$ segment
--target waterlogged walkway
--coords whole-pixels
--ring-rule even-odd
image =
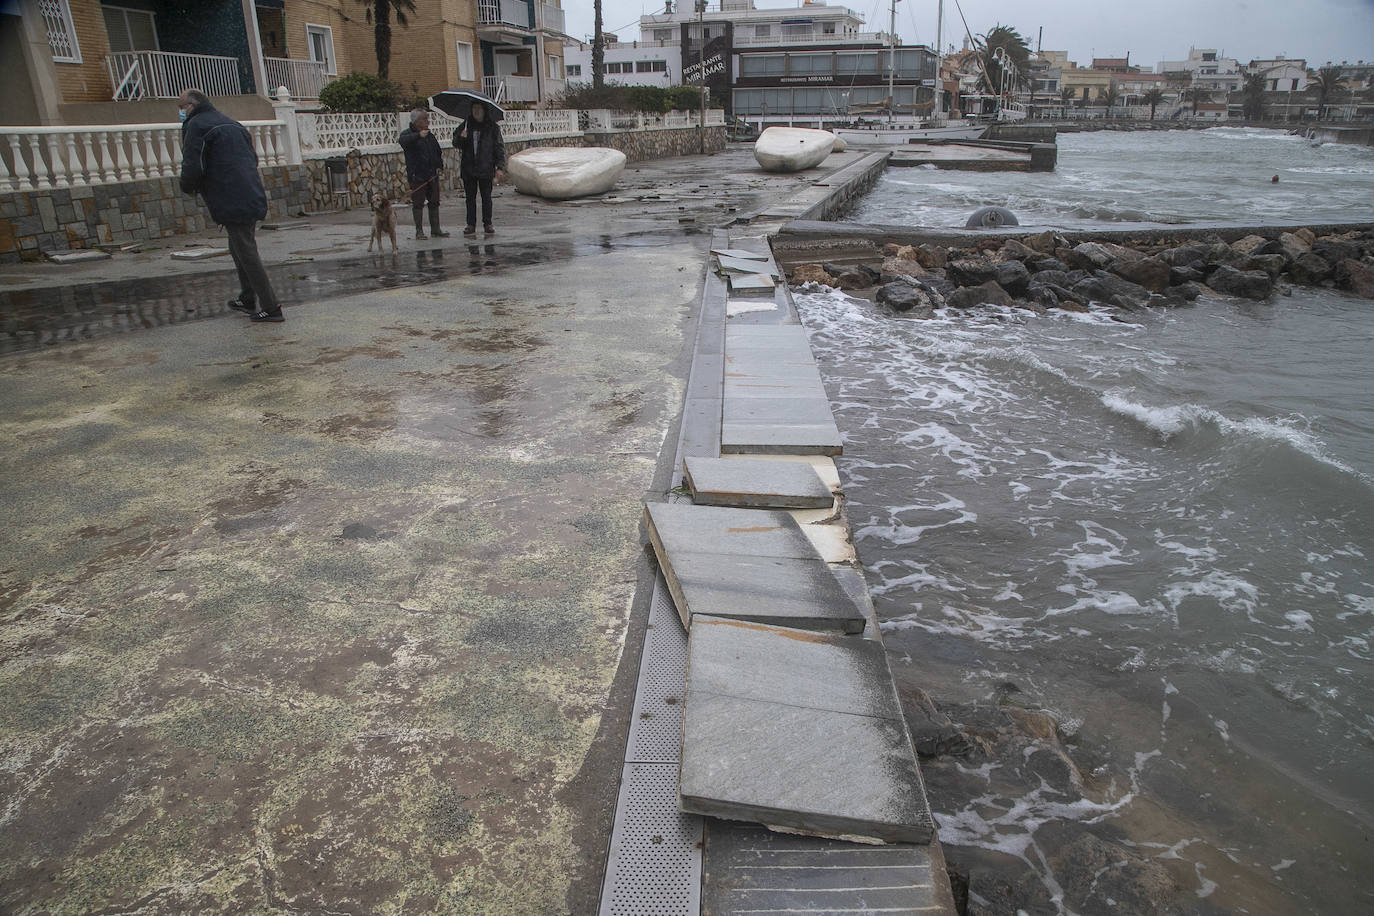
[[[401,254],[366,257],[366,214],[346,214],[262,238],[287,300],[287,323],[263,328],[221,311],[234,286],[223,262],[173,266],[162,250],[82,266],[20,265],[0,272],[7,355],[0,362],[0,687],[0,910],[7,912],[282,912],[500,914],[590,913],[597,905],[643,625],[646,568],[636,530],[642,495],[667,485],[659,451],[681,408],[687,351],[712,225],[786,195],[815,177],[764,176],[742,148],[716,156],[641,164],[626,172],[624,201],[553,205],[503,193],[497,203],[498,235],[471,245],[456,236],[422,249],[404,238]]]

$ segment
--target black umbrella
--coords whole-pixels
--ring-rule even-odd
[[[504,119],[505,112],[498,104],[483,94],[472,90],[460,89],[450,89],[436,94],[430,98],[430,104],[435,108],[454,117],[466,120],[470,115],[473,103],[480,102],[487,106],[487,115],[491,120],[500,121]]]

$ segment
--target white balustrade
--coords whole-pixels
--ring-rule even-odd
[[[317,61],[264,57],[267,83],[274,93],[278,87],[285,86],[293,99],[318,99],[321,91],[331,80],[325,63]]]
[[[237,58],[230,57],[155,51],[112,52],[104,59],[111,83],[116,88],[115,100],[146,98],[176,99],[187,87],[197,87],[210,96],[236,95],[242,93]]]
[[[0,127],[0,192],[75,187],[142,179],[176,177],[181,171],[181,126],[177,123],[54,127]],[[262,167],[289,165],[284,124],[280,121],[244,121],[253,140]]]

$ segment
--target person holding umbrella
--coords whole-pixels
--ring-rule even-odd
[[[410,113],[410,126],[399,135],[398,140],[404,151],[417,240],[426,240],[423,225],[423,212],[428,205],[431,235],[437,238],[446,237],[450,234],[440,229],[438,210],[440,197],[439,174],[443,167],[442,153],[437,140],[430,132],[428,111],[416,109]]]
[[[466,211],[465,237],[475,236],[477,194],[481,193],[483,226],[485,235],[494,235],[492,194],[493,180],[503,176],[506,159],[506,151],[499,123],[499,108],[483,101],[473,100],[464,122],[454,131],[453,146],[460,151],[460,176],[464,184]]]

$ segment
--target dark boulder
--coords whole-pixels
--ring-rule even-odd
[[[1001,263],[981,258],[968,258],[949,261],[946,266],[946,274],[949,280],[958,286],[978,286],[988,282],[996,280]]]
[[[1307,252],[1298,256],[1289,267],[1289,275],[1293,282],[1306,285],[1316,285],[1330,278],[1334,272],[1333,265],[1325,259],[1312,252]]]
[[[875,294],[875,301],[913,318],[931,318],[935,309],[944,306],[943,296],[919,283],[906,280],[898,280],[880,287]]]
[[[1339,286],[1358,296],[1369,299],[1374,299],[1374,267],[1369,264],[1351,259],[1347,259],[1337,266],[1336,277]]]
[[[1037,273],[1048,271],[1068,271],[1068,266],[1058,259],[1051,257],[1043,257],[1028,263],[1031,270]]]
[[[1111,251],[1103,244],[1091,242],[1084,242],[1069,250],[1067,254],[1063,259],[1069,266],[1076,269],[1096,270],[1106,268],[1115,258]]]
[[[1060,307],[1060,298],[1051,286],[1032,284],[1028,289],[1025,297],[1027,302],[1037,310]]]
[[[1250,252],[1251,257],[1271,256],[1275,255],[1284,256],[1286,260],[1291,260],[1283,243],[1278,240],[1269,240]]]
[[[1003,243],[997,254],[1003,260],[1014,260],[1023,262],[1041,257],[1041,253],[1012,238]]]
[[[1273,279],[1264,271],[1242,271],[1223,264],[1210,274],[1207,283],[1212,289],[1224,294],[1259,300],[1267,299],[1273,291]]]
[[[1168,263],[1174,266],[1179,266],[1201,262],[1206,263],[1211,257],[1210,251],[1211,246],[1203,244],[1189,244],[1162,251],[1159,256]]]
[[[1031,278],[1030,272],[1022,261],[1010,260],[998,264],[994,277],[997,284],[1013,295],[1020,295],[1025,292]]]
[[[1170,288],[1165,294],[1166,304],[1178,306],[1197,299],[1203,292],[1203,288],[1198,282],[1186,282]]]
[[[1171,267],[1170,274],[1170,285],[1177,285],[1191,282],[1195,283],[1202,282],[1206,277],[1206,272],[1203,268],[1193,265]]]
[[[1256,270],[1265,272],[1272,278],[1277,278],[1288,265],[1287,258],[1280,254],[1263,255],[1254,254],[1240,263],[1231,265],[1242,271],[1252,271]]]
[[[965,309],[987,304],[992,305],[1011,306],[1015,304],[1013,297],[993,280],[976,286],[964,286],[950,294],[945,301],[949,307]]]
[[[1124,279],[1157,293],[1163,292],[1170,284],[1170,266],[1161,258],[1147,257],[1132,261],[1121,259],[1114,262],[1110,268],[1111,272]]]
[[[834,277],[838,287],[845,290],[863,289],[877,285],[880,279],[880,272],[867,264],[847,265],[826,263],[822,265],[825,272]]]
[[[1362,246],[1356,243],[1331,239],[1318,239],[1311,247],[1311,251],[1324,259],[1334,267],[1345,260],[1358,260],[1363,254]]]
[[[1069,303],[1080,305],[1084,303],[1069,287],[1051,283],[1042,283],[1037,276],[1028,289],[1028,295],[1042,302],[1046,301],[1045,296],[1039,291],[1043,290],[1054,297],[1057,305],[1063,305]]]
[[[1077,299],[1089,302],[1096,301],[1129,311],[1143,310],[1150,303],[1152,295],[1150,291],[1139,285],[1104,271],[1099,271],[1091,277],[1081,281],[1071,288]]]
[[[1044,270],[1036,273],[1031,282],[1057,285],[1067,287],[1072,286],[1075,281],[1068,272],[1060,270]]]

